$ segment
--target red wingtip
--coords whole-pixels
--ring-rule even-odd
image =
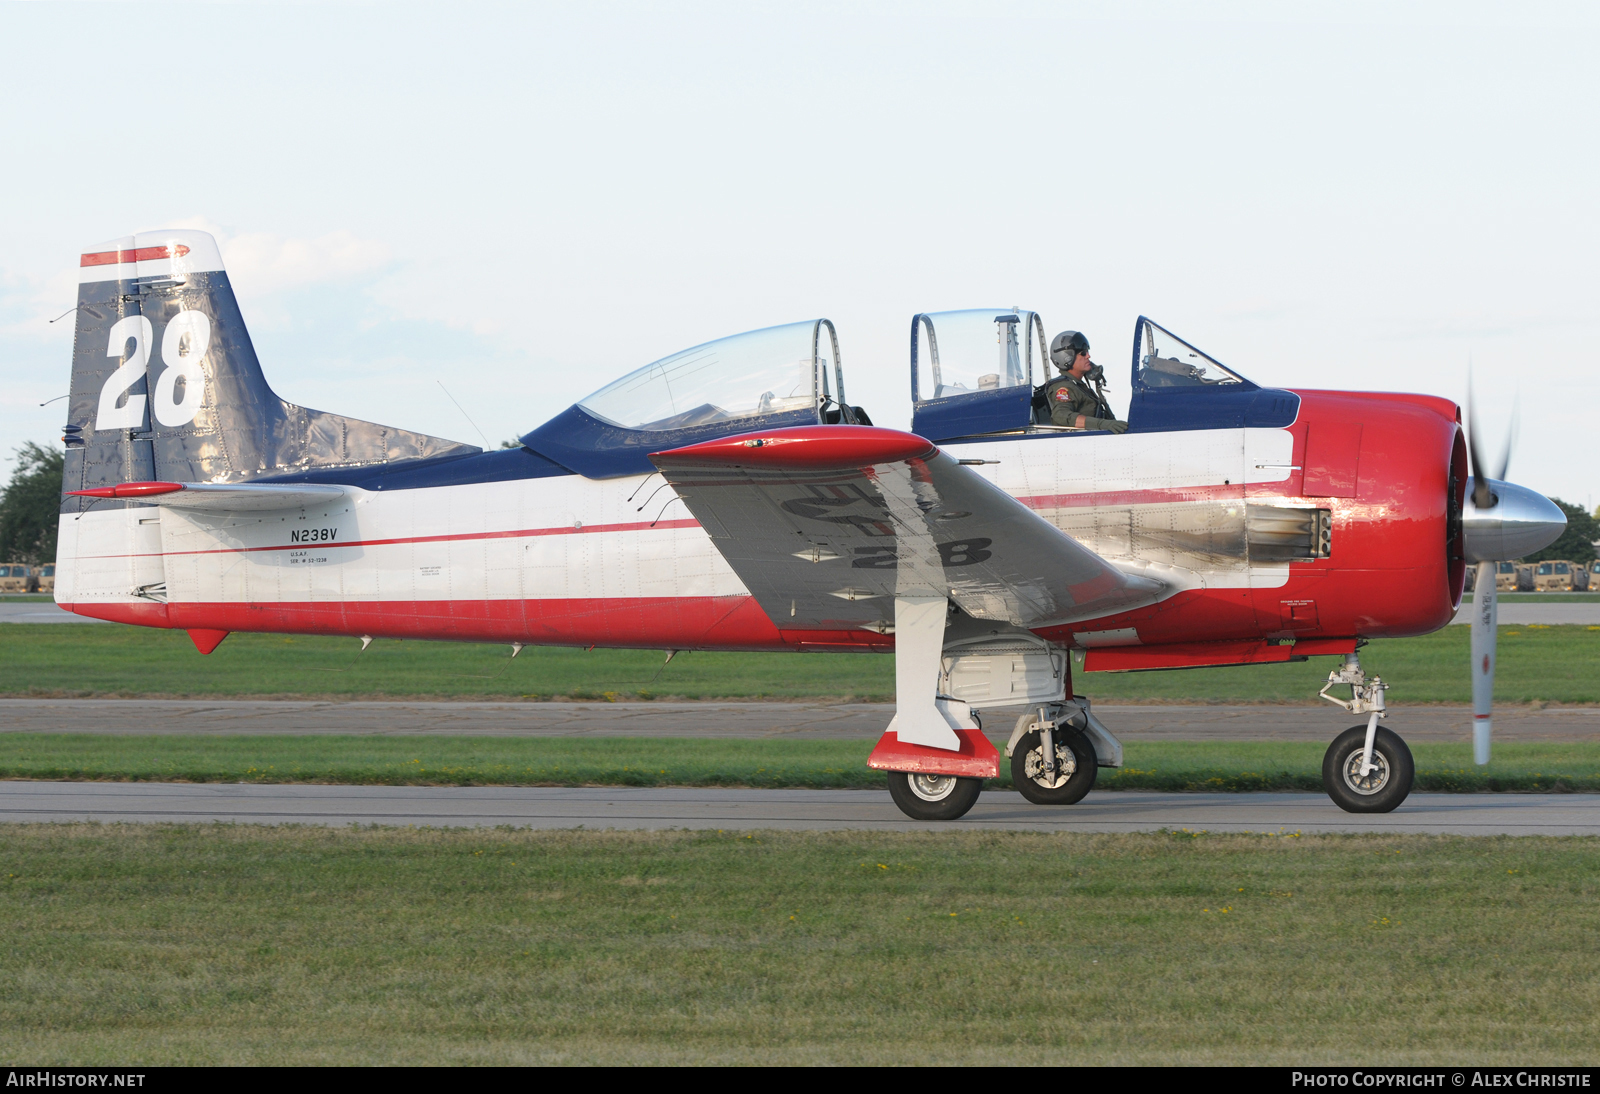
[[[68,495],[100,498],[136,498],[170,493],[183,490],[184,484],[161,482],[135,482],[77,491],[66,491]]]
[[[784,467],[814,469],[861,467],[932,456],[938,449],[928,440],[910,433],[873,426],[818,426],[791,427],[746,433],[657,453],[674,463],[685,462],[715,463],[778,468]]]

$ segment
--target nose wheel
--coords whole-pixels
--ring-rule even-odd
[[[1413,786],[1415,772],[1413,758],[1405,742],[1396,734],[1385,728],[1378,728],[1373,739],[1373,755],[1370,763],[1365,762],[1367,726],[1357,725],[1340,734],[1326,752],[1323,764],[1324,786],[1331,799],[1345,811],[1355,813],[1385,813],[1393,810],[1407,798]]]

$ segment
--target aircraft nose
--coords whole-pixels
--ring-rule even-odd
[[[1567,523],[1565,513],[1545,496],[1516,484],[1490,479],[1489,484],[1492,496],[1492,506],[1480,510],[1474,505],[1470,491],[1464,505],[1463,520],[1466,560],[1470,562],[1512,560],[1533,553],[1554,542],[1564,531]]]

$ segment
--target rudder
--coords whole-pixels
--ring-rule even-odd
[[[129,236],[90,248],[81,255],[65,470],[65,490],[80,490],[132,481],[237,482],[313,469],[477,453],[473,446],[297,406],[277,397],[265,380],[213,236],[201,231],[173,230]],[[76,512],[87,505],[86,499],[63,497],[63,512]]]

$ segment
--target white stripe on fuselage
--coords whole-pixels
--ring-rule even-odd
[[[653,475],[601,481],[562,477],[382,492],[356,490],[333,506],[282,513],[209,514],[150,506],[62,517],[56,596],[62,602],[131,603],[160,582],[171,602],[254,603],[511,600],[737,596],[748,592],[709,539],[665,489],[651,497]],[[991,440],[947,446],[958,457],[1000,461],[978,471],[1106,558],[1135,570],[1173,567],[1186,575],[1175,586],[1229,588],[1281,586],[1287,579],[1287,564],[1248,567],[1242,558],[1222,558],[1173,547],[1243,521],[1244,486],[1287,481],[1293,439],[1286,430],[1231,429],[1134,435],[1066,435],[1051,439]],[[1207,500],[1172,500],[1161,492],[1200,490]]]

